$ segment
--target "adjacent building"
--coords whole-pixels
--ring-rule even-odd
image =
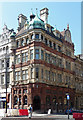
[[[10,34],[11,36],[14,31],[13,29],[9,29],[8,30],[7,25],[4,24],[3,31],[3,32],[0,36],[0,108],[5,108],[6,104],[6,80],[7,82],[7,101],[8,105],[7,103],[8,107],[12,108],[11,107],[11,83],[10,74],[12,71],[11,64],[12,66],[10,57],[12,52],[11,50],[11,46],[12,42],[10,38]]]

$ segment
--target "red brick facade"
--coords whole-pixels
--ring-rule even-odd
[[[33,83],[35,84],[21,85],[17,85],[16,87],[12,88],[12,108],[16,108],[14,107],[20,108],[27,108],[29,104],[31,104],[33,108],[33,112],[35,110],[40,110],[45,112],[46,111],[50,108],[54,111],[58,112],[62,112],[66,109],[67,105],[66,102],[68,101],[64,98],[66,98],[66,94],[69,93],[70,97],[70,107],[72,106],[73,108],[74,104],[74,101],[75,93],[74,89],[62,87],[57,86],[49,85],[42,83]],[[21,98],[21,107],[19,105],[19,100],[17,104],[18,105],[14,105],[14,96],[18,96],[19,99],[19,95],[23,96]],[[26,95],[27,97],[27,105],[24,105],[23,101],[23,97]],[[27,88],[27,93],[23,93],[23,89],[24,89]],[[17,92],[15,95],[14,90],[17,90]],[[21,94],[19,94],[19,90],[21,90]]]

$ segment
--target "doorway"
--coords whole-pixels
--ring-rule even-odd
[[[33,100],[33,110],[35,111],[36,110],[40,110],[41,108],[41,100],[39,96],[35,96]]]

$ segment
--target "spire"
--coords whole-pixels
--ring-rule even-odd
[[[69,31],[69,24],[67,24],[67,28]]]
[[[38,15],[38,9],[36,7],[36,15]]]

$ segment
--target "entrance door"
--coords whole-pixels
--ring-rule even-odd
[[[33,102],[33,110],[40,110],[41,108],[41,100],[39,96],[35,96]]]

